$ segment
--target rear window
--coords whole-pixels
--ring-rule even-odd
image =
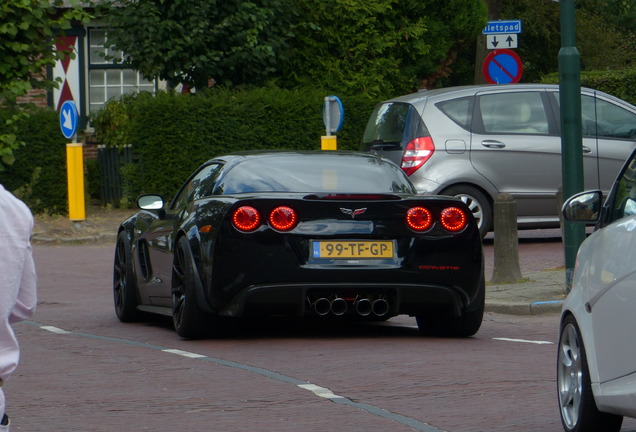
[[[290,156],[247,159],[234,167],[221,179],[215,193],[224,195],[245,193],[264,192],[321,193],[327,192],[348,193],[416,193],[415,189],[401,169],[394,164],[374,156],[364,157],[341,154],[318,154],[310,156],[300,154]]]
[[[376,146],[385,150],[399,149],[403,149],[408,142],[418,137],[429,136],[428,130],[417,111],[413,106],[407,103],[389,103],[378,104],[371,115],[366,127],[362,142],[361,150],[366,152]]]
[[[473,106],[474,102],[474,97],[470,97],[455,99],[438,103],[436,105],[443,113],[456,123],[465,129],[470,130],[472,119]]]

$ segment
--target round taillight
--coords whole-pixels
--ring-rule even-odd
[[[269,215],[269,223],[271,227],[277,230],[282,231],[287,231],[292,229],[296,226],[298,222],[298,218],[296,212],[292,208],[285,206],[279,206],[271,211]]]
[[[455,207],[450,207],[443,210],[440,217],[440,222],[443,227],[448,231],[452,232],[456,232],[460,231],[465,228],[468,223],[468,218],[466,213],[460,209]]]
[[[427,209],[423,207],[414,207],[409,209],[406,216],[406,222],[408,226],[412,229],[416,231],[424,231],[428,229],[432,226],[433,220],[431,212]]]
[[[252,231],[256,229],[260,226],[261,222],[261,218],[259,212],[254,208],[250,206],[242,206],[235,210],[232,216],[232,222],[235,228],[241,231]]]

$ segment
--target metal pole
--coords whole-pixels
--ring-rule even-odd
[[[559,64],[561,125],[562,145],[562,179],[564,200],[583,190],[583,174],[581,117],[580,55],[576,47],[574,4],[574,0],[560,0],[561,31],[561,48],[558,55]],[[563,234],[566,274],[566,289],[570,290],[577,252],[580,245],[585,237],[584,225],[565,221],[564,225]]]
[[[326,136],[331,136],[331,117],[330,106],[331,98],[327,96],[327,97],[324,98],[325,105],[325,109],[326,127]]]

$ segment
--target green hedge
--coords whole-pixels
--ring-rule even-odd
[[[122,167],[121,174],[124,179],[124,200],[132,201],[141,192],[158,192],[169,199],[192,171],[205,160],[224,153],[257,149],[320,149],[320,136],[325,134],[322,118],[323,99],[332,92],[318,89],[284,90],[272,87],[250,90],[229,90],[219,89],[195,95],[160,93],[155,97],[145,93],[126,97],[110,104],[93,120],[98,137],[110,145],[133,143],[136,163]],[[59,119],[55,110],[35,110],[20,125],[21,131],[18,138],[27,144],[15,152],[16,162],[0,174],[0,183],[23,199],[35,213],[43,212],[67,214],[67,201],[65,139],[59,129]],[[346,108],[343,129],[337,133],[339,150],[357,150],[368,118],[377,100],[372,100],[364,95],[338,95]],[[636,104],[636,68],[619,71],[581,72],[581,82],[583,86],[597,89]],[[99,189],[99,168],[90,160],[87,164],[87,191],[92,197]],[[0,132],[10,113],[0,109]],[[558,83],[558,74],[552,74],[542,81],[548,83]]]
[[[581,71],[581,86],[599,90],[624,100],[632,104],[636,105],[636,68],[630,68],[626,69],[611,71]],[[541,82],[546,83],[559,84],[559,75],[556,73],[546,76]]]
[[[67,214],[66,140],[60,131],[58,114],[52,109],[31,111],[29,118],[20,122],[18,138],[27,145],[18,148],[14,153],[16,159],[13,164],[0,173],[0,181],[6,189],[11,191],[23,200],[34,213],[48,212],[54,214]],[[7,110],[0,110],[0,124],[4,125],[4,121],[11,112]]]
[[[327,92],[318,90],[294,91],[268,87],[251,90],[226,90],[220,89],[196,95],[184,95],[162,92],[155,96],[145,93],[126,98],[117,104],[127,104],[126,109],[110,106],[103,112],[127,112],[129,117],[128,136],[120,139],[126,139],[133,145],[137,166],[123,168],[122,173],[127,199],[133,199],[138,193],[155,192],[170,198],[194,169],[205,161],[215,156],[231,152],[265,149],[320,149],[320,137],[326,133],[322,119],[322,106]],[[342,130],[337,134],[339,150],[357,150],[368,118],[376,102],[364,96],[339,96],[344,105],[345,117]],[[120,135],[121,128],[112,128],[98,116],[95,122],[98,135],[105,141],[110,140],[109,130]]]

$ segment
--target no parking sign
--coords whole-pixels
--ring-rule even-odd
[[[483,75],[487,82],[491,84],[503,84],[516,83],[520,81],[523,71],[523,66],[520,58],[513,50],[507,49],[497,49],[490,52],[485,59],[482,68]]]

